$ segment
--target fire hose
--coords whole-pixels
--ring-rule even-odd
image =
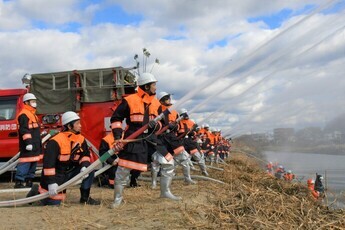
[[[169,125],[164,126],[162,129],[161,129],[156,132],[155,135],[157,135],[157,136],[161,134],[167,130],[168,128],[169,130]],[[175,125],[179,125],[177,124],[184,118],[181,116],[178,118],[173,122],[171,124]]]
[[[210,165],[206,165],[206,167],[212,169],[220,171],[224,171],[224,169],[222,168],[215,167]]]
[[[113,155],[115,154],[115,153],[114,149],[110,149],[83,171],[72,178],[68,181],[57,187],[57,192],[60,192],[64,190],[68,187],[75,184],[76,183],[84,176],[88,174],[94,170],[98,165],[104,163],[109,158]],[[16,200],[6,201],[1,201],[0,203],[0,207],[4,207],[21,205],[35,202],[49,197],[49,192],[44,193],[29,197]],[[137,137],[141,134],[148,128],[148,123],[129,136],[125,139],[133,139]],[[154,119],[156,122],[162,119],[164,115],[164,113],[162,113]],[[123,146],[125,146],[127,142],[123,142]],[[166,110],[167,113],[170,110]]]
[[[220,171],[224,171],[224,169],[222,168],[212,166],[208,165],[206,165],[206,167],[212,169]],[[197,165],[199,164],[195,162],[191,162],[195,165]]]
[[[1,166],[0,171],[0,175],[15,167],[19,161],[19,158],[18,160],[20,153],[19,151],[18,153],[3,165]],[[50,133],[46,135],[42,140],[42,144],[46,142],[49,138],[53,136],[53,135],[55,135]]]
[[[11,188],[13,189],[4,189],[0,190],[0,194],[3,193],[10,193],[29,192],[31,188],[23,188],[17,189]],[[106,165],[100,169],[96,171],[94,176],[96,177],[98,176],[113,166],[114,165],[110,165],[108,164]],[[79,180],[73,185],[77,185],[81,183],[82,181],[83,180]]]
[[[192,179],[203,180],[211,181],[216,182],[222,184],[227,184],[224,182],[219,180],[204,176],[195,175],[191,175],[191,176]],[[151,181],[151,178],[150,177],[146,177],[140,176],[139,175],[138,180],[147,181]],[[174,175],[173,180],[181,180],[186,178],[183,176],[175,176]]]

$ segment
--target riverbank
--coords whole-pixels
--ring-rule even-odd
[[[121,229],[234,229],[298,229],[317,229],[328,228],[341,229],[345,224],[345,212],[341,210],[331,210],[320,203],[314,201],[311,197],[307,188],[298,183],[289,183],[274,178],[266,174],[256,160],[238,152],[233,152],[230,159],[224,164],[218,165],[223,171],[209,169],[210,177],[222,180],[225,184],[206,181],[200,181],[195,185],[185,185],[181,180],[174,180],[172,186],[172,192],[176,195],[183,197],[182,201],[177,202],[159,198],[159,190],[151,190],[149,182],[141,181],[141,188],[126,188],[124,194],[124,205],[115,210],[109,210],[108,205],[113,201],[113,190],[94,186],[92,190],[92,197],[102,201],[102,206],[86,206],[78,204],[79,196],[79,189],[75,187],[67,190],[67,199],[63,205],[59,207],[24,206],[20,207],[2,208],[0,217],[2,228],[7,229],[108,229],[112,228]],[[1,194],[0,199],[4,200],[22,196],[24,194]],[[14,184],[1,184],[1,189],[8,188]],[[192,174],[201,174],[197,171],[192,171]],[[178,169],[178,175],[181,176],[181,169]],[[241,149],[245,151],[249,149]]]
[[[287,146],[266,146],[262,148],[262,150],[267,151],[271,151],[280,152],[278,151],[291,152],[310,153],[319,154],[338,155],[345,155],[345,145],[317,145],[306,147],[305,147],[289,145]]]

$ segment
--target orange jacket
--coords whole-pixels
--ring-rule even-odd
[[[311,192],[312,195],[315,200],[317,200],[318,199],[320,195],[319,192],[314,190],[314,184],[308,184],[308,188]]]
[[[273,169],[273,164],[272,163],[268,163],[266,166],[266,168],[270,170]]]
[[[30,106],[25,104],[23,108],[20,112],[17,117],[18,130],[19,136],[19,147],[20,153],[19,162],[36,162],[42,159],[43,155],[41,155],[42,147],[40,133],[40,126],[38,117],[36,115],[36,109]],[[31,144],[34,148],[30,151],[26,150],[26,146]]]
[[[210,139],[210,143],[211,145],[215,145],[216,143],[216,137],[212,132],[208,132],[208,138]]]
[[[169,123],[175,122],[177,120],[178,116],[178,114],[176,110],[169,110],[170,114],[169,112],[168,116],[166,116],[168,120],[167,121],[164,117],[165,121],[165,125],[167,125]],[[172,106],[169,106],[161,105],[162,111],[166,111],[165,110],[170,108]]]
[[[179,134],[183,134],[184,133],[185,135],[192,129],[195,124],[192,120],[188,119],[182,119],[179,123],[179,128],[178,132]]]
[[[291,173],[288,173],[284,174],[284,179],[287,181],[292,181],[295,177],[295,175]]]

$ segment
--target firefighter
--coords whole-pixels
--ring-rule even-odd
[[[201,172],[204,176],[208,176],[208,173],[206,167],[204,155],[202,153],[201,149],[198,144],[195,135],[196,137],[196,128],[198,125],[191,119],[189,119],[188,111],[186,109],[182,108],[180,111],[180,115],[185,119],[180,120],[179,126],[180,128],[178,132],[181,137],[181,133],[182,134],[184,138],[183,143],[185,148],[191,155],[194,161],[198,163]]]
[[[273,163],[270,161],[266,166],[266,170],[268,174],[273,176],[274,172],[273,174],[274,170],[273,167]]]
[[[295,179],[295,175],[293,174],[291,170],[287,170],[287,171],[284,175],[284,177],[283,175],[284,180],[289,181],[293,181],[291,180]]]
[[[207,143],[208,153],[207,153],[210,160],[210,165],[213,165],[214,162],[218,163],[217,158],[217,149],[215,143],[216,145],[216,136],[214,134],[214,128],[205,127],[206,131],[207,130],[206,134],[207,138],[205,143]]]
[[[281,165],[279,165],[275,173],[275,177],[279,179],[283,179],[283,175],[285,174],[285,170],[283,166]]]
[[[24,106],[17,118],[18,125],[19,139],[19,144],[20,154],[15,177],[15,188],[32,187],[36,169],[37,163],[43,156],[41,153],[42,147],[40,133],[40,126],[38,118],[36,115],[36,108],[37,104],[35,95],[31,93],[26,93],[23,97]]]
[[[118,153],[119,159],[118,166],[115,177],[114,201],[109,208],[116,208],[122,203],[123,197],[123,191],[129,179],[130,170],[147,171],[148,155],[148,144],[146,139],[155,136],[153,134],[157,127],[159,127],[159,123],[152,119],[159,115],[158,111],[160,104],[155,96],[156,92],[156,78],[151,73],[143,73],[138,80],[138,86],[137,93],[128,96],[124,98],[119,106],[115,110],[111,118],[111,126],[115,141],[115,145],[116,149],[123,149]],[[148,124],[148,129],[138,137],[136,141],[130,142],[122,148],[121,136],[122,134],[122,121],[126,119],[127,128],[124,133],[124,138],[126,138],[133,133],[140,129],[144,125]]]
[[[217,165],[220,161],[219,150],[218,144],[219,138],[219,136],[216,128],[211,128],[211,134],[210,137],[209,135],[210,139],[211,150],[212,148],[215,156],[215,161]]]
[[[115,175],[117,168],[117,164],[119,159],[116,154],[113,155],[107,159],[107,163],[114,166],[111,167],[111,168],[106,171],[107,176],[106,177],[107,181],[106,183],[110,188],[114,189]],[[105,153],[112,148],[115,142],[114,137],[112,132],[111,132],[103,138],[102,139],[100,144],[99,153],[101,156]],[[137,170],[131,170],[131,176],[130,187],[137,187],[141,185],[138,185],[136,180],[140,174]]]
[[[106,162],[111,165],[113,166],[106,171],[107,177],[107,182],[110,188],[114,188],[114,182],[116,170],[117,168],[118,158],[116,154],[115,154],[108,158]],[[99,151],[100,156],[101,156],[113,147],[115,140],[112,132],[111,132],[108,134],[103,138],[102,139],[100,144]]]
[[[183,141],[184,147],[187,151],[186,153],[189,152],[193,158],[198,164],[201,170],[202,174],[208,176],[204,159],[203,155],[202,155],[198,149],[198,145],[196,141],[195,142],[194,137],[196,134],[195,129],[196,125],[197,124],[190,119],[186,109],[182,108],[179,112],[179,116],[183,118],[179,123],[178,126],[178,137],[182,139],[183,137]],[[187,182],[195,184],[196,182],[192,181],[190,178],[190,167],[183,167],[183,171],[185,179]],[[175,159],[175,161],[179,162],[178,155]],[[188,160],[190,163],[189,157],[188,155]]]
[[[225,158],[229,158],[230,156],[231,147],[232,139],[230,138],[228,139],[226,139],[226,145]]]
[[[311,194],[315,201],[316,200],[319,198],[320,194],[317,190],[316,192],[314,185],[315,185],[315,181],[312,179],[308,179],[307,181],[308,189],[310,190]]]
[[[174,200],[180,200],[182,197],[176,197],[171,193],[170,188],[173,177],[175,174],[174,160],[173,155],[180,154],[183,149],[183,144],[181,140],[177,138],[176,133],[177,123],[176,125],[176,120],[178,117],[178,113],[174,110],[169,110],[170,113],[165,115],[161,122],[163,127],[169,128],[163,133],[158,135],[159,142],[158,143],[157,150],[152,156],[151,171],[152,179],[152,183],[151,187],[154,189],[156,186],[157,176],[160,170],[161,174],[160,181],[161,197],[168,198]],[[161,105],[159,109],[160,112],[168,109],[172,106],[171,101],[171,95],[165,92],[161,92],[158,97],[159,101]],[[159,145],[163,143],[163,147]]]
[[[319,192],[321,198],[322,196],[323,198],[324,194],[325,188],[324,189],[323,182],[322,183],[323,179],[322,175],[321,175],[317,173],[316,172],[316,177],[315,182],[314,189]]]
[[[90,153],[84,136],[80,134],[81,128],[80,117],[75,112],[69,111],[62,114],[62,120],[63,130],[48,141],[43,160],[43,166],[40,186],[38,191],[41,193],[49,192],[49,198],[42,200],[42,205],[59,205],[65,197],[65,191],[58,193],[57,190],[58,186],[64,183],[87,168],[90,164]],[[99,201],[95,200],[90,197],[90,190],[94,177],[94,170],[92,172],[84,176],[81,184],[80,191],[81,194],[80,203],[92,205],[100,205]]]
[[[183,169],[183,173],[185,178],[185,182],[189,184],[195,184],[195,182],[191,179],[190,175],[189,154],[185,150],[182,139],[177,137],[178,124],[175,123],[179,116],[176,110],[172,110],[169,115],[164,116],[163,122],[164,126],[168,125],[169,129],[164,133],[160,135],[160,138],[165,146],[166,146],[168,151],[172,153],[176,164],[181,165]],[[162,111],[171,107],[171,95],[163,91],[159,96],[161,106]],[[155,160],[153,170],[154,168],[152,175],[154,179],[159,170],[159,164],[157,164],[157,160]],[[155,187],[154,182],[156,181],[153,179],[152,187]],[[165,154],[163,151],[163,157]]]

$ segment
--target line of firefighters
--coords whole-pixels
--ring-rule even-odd
[[[269,162],[266,166],[266,172],[270,175],[275,177],[279,179],[283,179],[286,181],[290,182],[298,178],[296,178],[295,174],[293,174],[291,170],[289,170],[285,171],[284,167],[281,165],[277,166],[279,165],[276,163]],[[323,181],[322,183],[323,178],[322,175],[316,174],[316,178],[315,180],[310,178],[307,180],[307,186],[312,196],[315,200],[322,199],[324,196],[324,190]]]
[[[108,172],[109,183],[114,186],[114,201],[110,208],[117,208],[122,202],[124,189],[127,185],[136,186],[136,180],[141,173],[151,168],[152,182],[152,188],[156,188],[158,175],[160,172],[160,197],[175,200],[182,199],[172,194],[170,189],[176,165],[181,166],[186,184],[196,184],[191,178],[190,171],[192,164],[190,157],[198,164],[203,175],[208,176],[205,159],[211,163],[223,160],[229,156],[231,142],[221,136],[220,130],[210,130],[207,123],[200,128],[189,116],[186,109],[182,109],[178,112],[171,109],[171,94],[162,91],[156,98],[156,78],[151,73],[143,73],[139,78],[137,92],[125,97],[114,111],[110,120],[112,131],[100,141],[99,153],[102,155],[112,148],[117,153],[106,161],[113,166]],[[49,140],[42,155],[42,146],[39,131],[39,121],[35,114],[37,105],[35,95],[28,93],[23,98],[24,108],[18,117],[20,154],[16,177],[15,188],[33,187],[27,196],[48,192],[50,196],[42,201],[42,205],[58,205],[65,197],[67,191],[57,192],[59,186],[87,168],[90,164],[90,153],[85,139],[81,133],[80,117],[74,112],[70,111],[63,113],[61,120],[63,126],[62,131]],[[80,189],[81,196],[80,203],[97,205],[101,203],[90,197],[90,190],[94,177],[94,171],[84,176]],[[33,186],[32,182],[37,163],[43,156],[43,166],[40,185]],[[127,138],[145,125],[149,127],[135,139],[129,140]],[[154,118],[163,113],[163,119],[157,122]],[[127,127],[123,128],[124,119]]]

